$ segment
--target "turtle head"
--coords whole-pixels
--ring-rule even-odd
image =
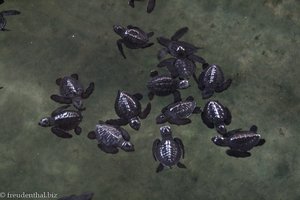
[[[128,141],[124,141],[121,146],[121,150],[122,149],[127,152],[130,152],[135,150],[134,147],[134,145]]]
[[[118,25],[114,25],[113,28],[115,32],[116,33],[122,37],[123,37],[126,30],[123,26]]]
[[[171,127],[169,126],[164,126],[160,127],[160,132],[162,137],[172,136],[172,134]]]
[[[177,57],[182,57],[182,58],[187,56],[187,53],[185,47],[184,47],[180,45],[176,48],[176,51]]]
[[[227,146],[227,144],[226,139],[222,136],[216,136],[211,139],[213,143],[219,146]]]
[[[189,87],[190,87],[189,81],[187,80],[180,80],[178,84],[178,88],[181,89],[185,89]]]
[[[225,127],[224,123],[220,123],[222,124],[218,124],[216,127],[217,132],[223,135],[227,133],[226,127]]]
[[[156,117],[156,123],[158,124],[162,124],[166,122],[167,122],[168,118],[165,114],[160,114],[160,115]]]
[[[49,127],[53,125],[54,123],[52,118],[50,117],[44,117],[46,118],[42,118],[39,122],[39,124],[38,122],[39,126],[45,127]]]
[[[72,101],[74,107],[79,110],[85,110],[85,108],[83,108],[83,102],[81,98],[82,97],[75,97],[77,98],[73,98]]]
[[[135,130],[139,130],[141,125],[141,124],[140,120],[136,117],[134,118],[132,118],[129,123],[130,126]]]

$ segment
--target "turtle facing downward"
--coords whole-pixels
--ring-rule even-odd
[[[232,80],[230,79],[225,80],[224,75],[221,69],[218,65],[213,65],[215,64],[210,65],[206,63],[206,64],[203,65],[203,70],[198,79],[197,79],[195,75],[194,74],[194,78],[198,85],[198,87],[202,92],[202,98],[205,99],[210,98],[214,93],[215,92],[219,92],[219,93],[227,89],[228,89],[231,84]]]
[[[135,151],[134,150],[134,146],[133,144],[129,142],[130,138],[130,136],[126,130],[120,127],[107,124],[100,120],[98,125],[97,123],[95,130],[88,133],[88,138],[91,139],[96,139],[98,142],[98,147],[103,151],[107,153],[115,154],[119,152],[118,148],[120,148],[127,152]]]
[[[237,157],[247,157],[251,156],[251,152],[247,152],[250,150],[254,147],[263,145],[265,143],[265,139],[261,139],[261,135],[257,133],[257,126],[253,125],[250,129],[249,131],[243,131],[240,129],[233,130],[227,133],[226,135],[222,136],[216,136],[212,138],[213,143],[214,143],[219,146],[226,146],[230,148],[230,149],[225,152],[230,156]]]
[[[94,87],[94,83],[92,82],[90,83],[88,88],[84,91],[83,85],[79,82],[77,74],[73,74],[70,76],[66,76],[62,78],[60,78],[56,80],[56,84],[60,87],[60,96],[58,95],[51,95],[51,99],[56,102],[64,104],[73,104],[76,109],[80,110],[84,110],[82,99],[86,99],[93,93]]]
[[[203,123],[205,123],[207,127],[212,129],[213,128],[215,127],[218,133],[222,134],[226,134],[226,129],[225,125],[229,125],[231,122],[231,117],[232,119],[231,113],[228,108],[224,106],[219,102],[214,100],[211,100],[206,103],[206,104],[201,115]]]
[[[5,28],[5,27],[7,23],[5,17],[6,16],[19,15],[20,13],[19,11],[15,10],[4,10],[6,11],[1,11],[0,14],[0,31],[9,31],[9,30]],[[4,2],[3,1],[1,2],[0,3],[0,4]]]
[[[176,102],[181,101],[181,97],[180,93],[177,89],[185,89],[189,87],[190,86],[188,80],[180,80],[174,79],[171,77],[167,75],[158,75],[158,71],[152,71],[150,75],[152,78],[148,81],[147,86],[150,92],[148,94],[149,99],[152,100],[154,96],[154,95],[161,96],[166,96],[172,94],[174,95],[174,102]]]
[[[128,25],[126,29],[125,27],[118,25],[114,25],[113,28],[116,33],[122,38],[117,41],[117,45],[120,52],[124,58],[125,60],[126,58],[126,57],[124,53],[122,44],[123,44],[128,48],[133,49],[146,48],[151,46],[155,43],[149,43],[149,38],[153,36],[154,34],[153,32],[147,33],[146,33],[138,27],[135,27],[131,25]]]
[[[156,118],[156,122],[157,124],[161,124],[167,122],[171,123],[169,124],[183,125],[191,123],[191,121],[188,117],[193,113],[197,113],[195,114],[201,113],[201,108],[196,106],[196,101],[195,103],[193,96],[188,96],[185,101],[181,101],[174,103],[171,104],[162,109],[162,114],[161,114]]]
[[[71,105],[66,105],[58,108],[52,112],[51,117],[46,117],[41,119],[39,123],[40,126],[45,127],[51,127],[52,125],[51,131],[56,135],[59,137],[64,138],[70,138],[72,137],[71,133],[66,132],[74,129],[76,134],[78,135],[81,133],[81,129],[79,125],[83,118],[80,112],[81,111],[67,110],[67,108]]]
[[[170,126],[164,126],[160,128],[162,139],[163,140],[156,139],[153,143],[152,151],[155,161],[159,161],[160,163],[157,168],[156,171],[157,173],[161,171],[162,171],[165,166],[170,168],[175,165],[176,165],[180,168],[186,168],[186,166],[180,162],[179,161],[181,157],[184,158],[184,146],[180,138],[173,138]]]
[[[121,118],[119,119],[115,119],[107,120],[106,123],[108,124],[121,126],[129,124],[134,130],[139,130],[139,129],[141,125],[140,119],[144,119],[147,117],[151,110],[151,105],[149,102],[146,107],[142,112],[140,101],[143,97],[143,95],[139,93],[132,95],[124,91],[119,90],[115,101],[115,108],[116,114]]]
[[[149,13],[151,13],[154,9],[156,1],[157,0],[148,0],[147,11]],[[134,2],[137,1],[141,1],[139,0],[129,0],[128,3],[133,9],[135,7]]]

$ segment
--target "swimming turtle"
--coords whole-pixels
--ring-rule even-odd
[[[5,27],[7,23],[5,17],[8,16],[17,15],[22,14],[19,11],[15,10],[4,10],[6,11],[1,11],[0,14],[0,31],[9,31],[9,30],[5,28]],[[5,1],[0,1],[0,5],[1,4]]]
[[[150,75],[151,77],[147,84],[147,87],[149,90],[148,96],[151,101],[155,95],[160,96],[166,96],[172,94],[174,95],[174,102],[181,101],[181,97],[180,93],[177,89],[185,89],[189,87],[190,86],[188,80],[178,80],[173,78],[168,75],[158,75],[158,71],[152,71]]]
[[[135,151],[134,150],[134,145],[128,140],[130,140],[130,136],[126,130],[118,126],[111,125],[106,123],[100,120],[98,125],[97,123],[95,130],[88,133],[88,138],[94,140],[92,139],[96,139],[98,142],[98,147],[103,151],[107,153],[115,154],[119,152],[118,148],[120,148],[127,152]]]
[[[157,168],[156,171],[157,173],[163,170],[165,166],[171,168],[172,168],[172,166],[176,165],[180,168],[186,168],[186,166],[180,162],[180,158],[184,159],[184,146],[182,140],[178,138],[173,138],[172,133],[170,126],[164,126],[160,128],[160,131],[162,139],[163,140],[156,139],[153,143],[152,151],[155,161],[159,161],[160,163]]]
[[[239,157],[247,157],[251,156],[251,152],[247,152],[250,150],[254,147],[263,145],[265,143],[265,139],[262,139],[260,134],[257,133],[257,126],[253,125],[250,129],[249,131],[243,131],[240,129],[233,130],[227,133],[226,135],[222,136],[216,136],[212,138],[213,143],[219,146],[223,146],[231,148],[225,152],[230,156]]]
[[[40,126],[45,127],[52,127],[51,129],[52,133],[53,133],[59,137],[64,138],[70,138],[72,137],[71,133],[66,132],[74,129],[74,131],[78,136],[81,132],[81,127],[80,129],[79,125],[83,118],[80,111],[73,110],[67,109],[70,105],[65,105],[60,107],[53,111],[50,117],[46,117],[41,119],[39,123]]]
[[[206,63],[206,64],[203,65],[203,70],[198,78],[195,75],[193,76],[198,85],[198,87],[202,92],[202,98],[205,99],[209,98],[215,93],[213,92],[217,92],[219,93],[227,89],[228,89],[232,82],[232,80],[230,79],[225,80],[223,72],[219,66],[214,64],[210,65]]]
[[[92,200],[94,193],[84,193],[80,195],[75,196],[77,195],[73,195],[59,198],[58,200]]]
[[[133,25],[128,25],[126,29],[125,27],[118,25],[114,25],[113,28],[116,33],[122,38],[117,41],[117,45],[120,52],[124,58],[125,60],[126,58],[126,57],[124,53],[122,44],[123,44],[128,48],[132,49],[147,48],[153,45],[155,43],[149,43],[149,38],[153,36],[154,34],[154,32],[147,33],[142,30],[138,27],[132,26]]]
[[[156,0],[148,0],[147,11],[149,13],[150,13],[154,10],[155,6]],[[140,0],[129,0],[128,3],[133,9],[135,7],[134,2],[137,1],[142,1]]]
[[[190,123],[191,123],[191,121],[188,117],[193,113],[197,113],[195,114],[201,113],[201,108],[196,106],[196,101],[195,103],[193,96],[188,96],[185,101],[180,101],[175,103],[171,103],[171,104],[163,108],[160,115],[156,118],[156,122],[157,124],[161,124],[167,122],[178,125],[184,125]]]
[[[201,115],[203,123],[205,123],[207,127],[212,129],[213,128],[215,127],[219,134],[224,134],[227,132],[226,129],[225,125],[229,125],[231,122],[231,117],[232,119],[231,113],[228,108],[222,105],[219,101],[213,100],[209,100],[206,104],[203,110]]]
[[[151,103],[148,103],[145,109],[142,112],[140,101],[143,97],[143,95],[139,93],[132,95],[124,91],[119,90],[115,101],[115,108],[116,114],[121,118],[119,119],[111,119],[106,121],[106,123],[113,125],[123,126],[128,124],[135,130],[139,130],[139,129],[141,125],[140,119],[144,119],[147,117],[151,110]]]
[[[83,85],[79,82],[79,79],[77,74],[73,74],[70,76],[66,76],[62,78],[57,78],[56,83],[60,88],[60,96],[58,95],[51,95],[51,99],[55,101],[56,102],[64,104],[73,104],[76,109],[80,110],[84,110],[83,105],[82,99],[86,99],[93,93],[94,89],[94,83],[92,82],[90,83],[88,88],[84,91]]]
[[[197,47],[189,43],[183,41],[179,41],[180,38],[189,31],[188,27],[183,27],[175,32],[175,34],[170,38],[172,39],[168,39],[164,37],[158,37],[157,40],[164,48],[159,51],[158,55],[158,59],[160,60],[168,54],[176,58],[182,58],[180,59],[187,58],[195,62],[203,63],[207,62],[201,57],[193,54],[196,53],[200,48],[201,47]],[[170,63],[174,63],[175,58],[171,58],[161,62]]]

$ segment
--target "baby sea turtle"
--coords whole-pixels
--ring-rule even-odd
[[[72,137],[71,133],[66,132],[74,129],[74,131],[78,136],[81,132],[81,127],[80,129],[79,125],[83,118],[80,112],[80,111],[71,110],[67,110],[67,108],[71,105],[66,105],[58,108],[52,112],[51,117],[46,117],[41,119],[39,123],[40,126],[45,127],[52,127],[51,130],[53,133],[59,137],[64,138],[70,138]]]
[[[191,123],[191,121],[188,117],[193,113],[201,113],[201,108],[196,106],[196,101],[195,103],[193,96],[188,96],[185,101],[181,101],[174,103],[171,104],[162,109],[162,114],[161,114],[156,118],[156,122],[157,124],[161,124],[167,122],[178,125],[184,125],[190,123]]]
[[[203,110],[201,115],[203,123],[205,123],[207,127],[212,129],[213,128],[215,127],[218,132],[218,133],[223,134],[227,133],[225,125],[229,125],[231,122],[231,117],[232,119],[231,113],[228,108],[222,105],[219,101],[211,100],[207,102]]]
[[[181,101],[181,97],[180,93],[177,89],[185,89],[189,87],[190,86],[188,80],[180,80],[174,79],[171,77],[167,75],[158,75],[158,71],[152,71],[150,75],[152,78],[148,81],[147,86],[150,92],[148,94],[149,99],[152,100],[154,96],[154,95],[161,96],[167,96],[171,94],[175,95],[174,96],[174,102],[176,102]]]
[[[94,193],[84,193],[80,195],[75,196],[77,195],[73,195],[59,198],[58,200],[92,200]]]
[[[205,99],[210,98],[214,93],[215,92],[221,92],[227,89],[228,89],[231,84],[232,80],[230,79],[225,80],[224,75],[221,69],[218,65],[212,64],[213,65],[205,64],[203,66],[203,70],[198,79],[197,79],[195,75],[194,78],[198,85],[198,87],[202,92],[202,98]]]
[[[51,95],[51,99],[55,101],[56,102],[64,104],[73,104],[76,109],[80,110],[84,110],[83,105],[82,99],[86,99],[87,98],[93,93],[94,87],[94,83],[92,82],[90,83],[88,88],[84,91],[83,85],[79,82],[77,74],[73,74],[70,76],[66,76],[62,78],[57,78],[56,83],[60,88],[60,96],[58,95]]]
[[[119,50],[124,58],[126,59],[126,57],[124,53],[122,44],[123,44],[128,48],[133,49],[146,48],[151,46],[155,43],[149,43],[149,38],[153,36],[154,34],[153,32],[147,33],[146,33],[138,27],[135,27],[131,25],[128,25],[126,29],[125,27],[118,25],[114,25],[113,28],[116,33],[122,38],[117,41],[117,45]]]
[[[193,45],[189,43],[183,41],[179,41],[180,38],[188,31],[188,27],[184,27],[176,31],[174,35],[169,39],[162,37],[157,38],[158,42],[165,47],[159,51],[158,55],[158,59],[160,60],[168,54],[176,58],[187,58],[195,62],[205,63],[205,60],[201,57],[193,54],[197,52],[197,50],[200,49],[200,48]]]
[[[148,0],[147,11],[149,13],[151,13],[153,11],[155,6],[156,0]],[[133,9],[135,7],[134,2],[137,1],[142,1],[140,0],[129,0],[128,3]]]
[[[231,148],[225,152],[230,156],[239,157],[247,157],[251,156],[251,152],[247,152],[250,150],[254,147],[263,145],[265,143],[265,139],[261,139],[261,135],[257,133],[257,126],[253,125],[250,129],[249,131],[243,131],[240,129],[233,130],[229,132],[224,136],[216,136],[212,138],[213,143],[214,143],[219,146],[225,146]]]
[[[179,163],[180,158],[184,159],[184,146],[180,138],[173,138],[172,133],[170,126],[164,126],[160,128],[160,129],[162,140],[156,139],[153,143],[152,151],[155,161],[159,161],[160,163],[157,168],[156,171],[157,173],[161,171],[162,171],[165,166],[170,168],[175,165],[176,165],[180,168],[186,168],[186,166],[180,162]]]
[[[0,14],[0,30],[3,31],[9,31],[9,30],[5,28],[6,24],[7,23],[5,18],[6,16],[19,15],[20,13],[19,11],[15,10],[4,10],[6,11],[1,11]],[[5,1],[0,1],[0,5],[1,4]]]
[[[122,149],[127,152],[135,151],[134,150],[134,146],[133,144],[129,142],[130,138],[130,136],[126,130],[120,127],[107,124],[100,120],[98,125],[97,123],[95,130],[88,133],[88,138],[91,139],[96,139],[98,142],[98,147],[103,151],[107,153],[115,154],[119,152],[118,147]]]
[[[149,102],[146,107],[142,112],[140,101],[143,97],[143,95],[139,93],[132,95],[124,91],[119,90],[115,101],[115,108],[116,114],[121,118],[119,119],[114,119],[108,120],[105,122],[112,125],[116,125],[121,126],[129,124],[134,130],[139,130],[141,123],[139,118],[144,119],[147,117],[151,110],[151,105]]]

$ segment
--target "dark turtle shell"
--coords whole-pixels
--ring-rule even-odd
[[[60,93],[62,96],[72,98],[77,97],[82,95],[84,91],[82,84],[77,80],[69,76],[67,76],[62,79],[60,83]]]
[[[187,59],[176,59],[176,60],[174,64],[176,70],[180,78],[187,79],[189,79],[195,72],[195,70],[196,66],[194,62],[186,58]]]
[[[239,132],[227,138],[227,144],[231,149],[241,151],[248,151],[250,150],[259,143],[261,138],[260,134],[250,131],[239,131]]]
[[[80,112],[78,111],[68,110],[64,110],[60,112],[59,112],[53,116],[52,116],[54,120],[55,125],[56,125],[62,129],[65,130],[70,130],[75,129],[79,125],[83,118]]]
[[[158,76],[151,78],[152,79],[148,81],[147,86],[148,89],[155,94],[161,96],[168,95],[172,93],[177,89],[178,89],[178,85],[177,81],[173,79],[169,76],[163,75],[158,75]]]
[[[164,113],[167,117],[175,118],[187,118],[192,114],[196,107],[196,102],[194,101],[181,101],[172,104],[168,106]]]
[[[224,106],[217,101],[215,101],[211,100],[207,102],[203,110],[204,114],[210,122],[214,123],[224,121],[226,115]]]
[[[121,133],[120,129],[117,128],[111,125],[105,124],[97,124],[95,130],[96,138],[99,143],[107,146],[120,146],[124,140]]]
[[[120,118],[129,120],[137,116],[141,113],[141,105],[139,101],[137,99],[126,92],[122,91],[118,91],[118,94],[115,103],[115,109],[117,114]]]
[[[146,33],[142,30],[138,28],[130,28],[132,29],[127,29],[124,34],[124,39],[134,44],[142,44],[140,45],[147,43],[149,40],[147,33]]]
[[[206,68],[203,75],[203,79],[202,82],[205,88],[216,88],[220,83],[221,85],[224,81],[224,76],[222,71],[220,67],[216,65],[210,65],[210,66]]]
[[[172,139],[174,138],[165,139],[163,138],[161,142],[157,147],[155,154],[155,155],[159,162],[165,166],[169,166],[170,167],[177,164],[178,163],[180,159],[182,154],[181,149],[177,143]]]

